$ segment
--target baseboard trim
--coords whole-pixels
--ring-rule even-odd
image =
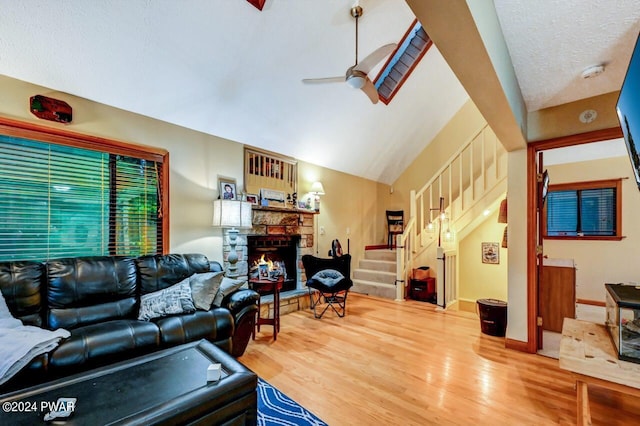
[[[505,348],[515,350],[522,352],[530,353],[534,353],[529,350],[529,346],[528,342],[524,342],[508,338],[506,338],[505,341]]]
[[[576,299],[576,303],[579,304],[589,305],[594,306],[606,307],[606,303],[601,301],[584,299]]]

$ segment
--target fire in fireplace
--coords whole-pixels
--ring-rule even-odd
[[[297,286],[298,247],[300,239],[300,235],[264,236],[253,236],[249,235],[247,239],[248,256],[249,278],[275,279],[280,276],[284,276],[284,281],[282,291],[296,290]]]

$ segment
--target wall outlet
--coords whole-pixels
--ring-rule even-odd
[[[325,235],[325,228],[322,226],[320,226],[319,229],[319,234],[321,235]]]

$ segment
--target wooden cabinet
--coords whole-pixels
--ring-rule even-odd
[[[560,333],[561,332],[564,318],[575,318],[575,304],[576,300],[575,283],[575,267],[545,266],[543,268],[542,279],[540,283],[539,296],[539,307],[540,315],[543,320],[543,329]]]

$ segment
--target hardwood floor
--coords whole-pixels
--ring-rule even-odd
[[[272,340],[270,327],[264,327],[239,360],[264,379],[332,425],[461,425],[478,424],[501,425],[569,425],[577,423],[574,383],[568,373],[559,369],[556,359],[504,349],[504,339],[481,334],[478,317],[462,312],[436,312],[433,305],[415,301],[397,302],[349,293],[346,317],[340,318],[328,312],[321,320],[314,319],[310,309],[281,316],[281,329],[276,342]],[[591,412],[594,425],[621,425],[638,424],[640,417],[640,400],[602,389],[590,387]]]

